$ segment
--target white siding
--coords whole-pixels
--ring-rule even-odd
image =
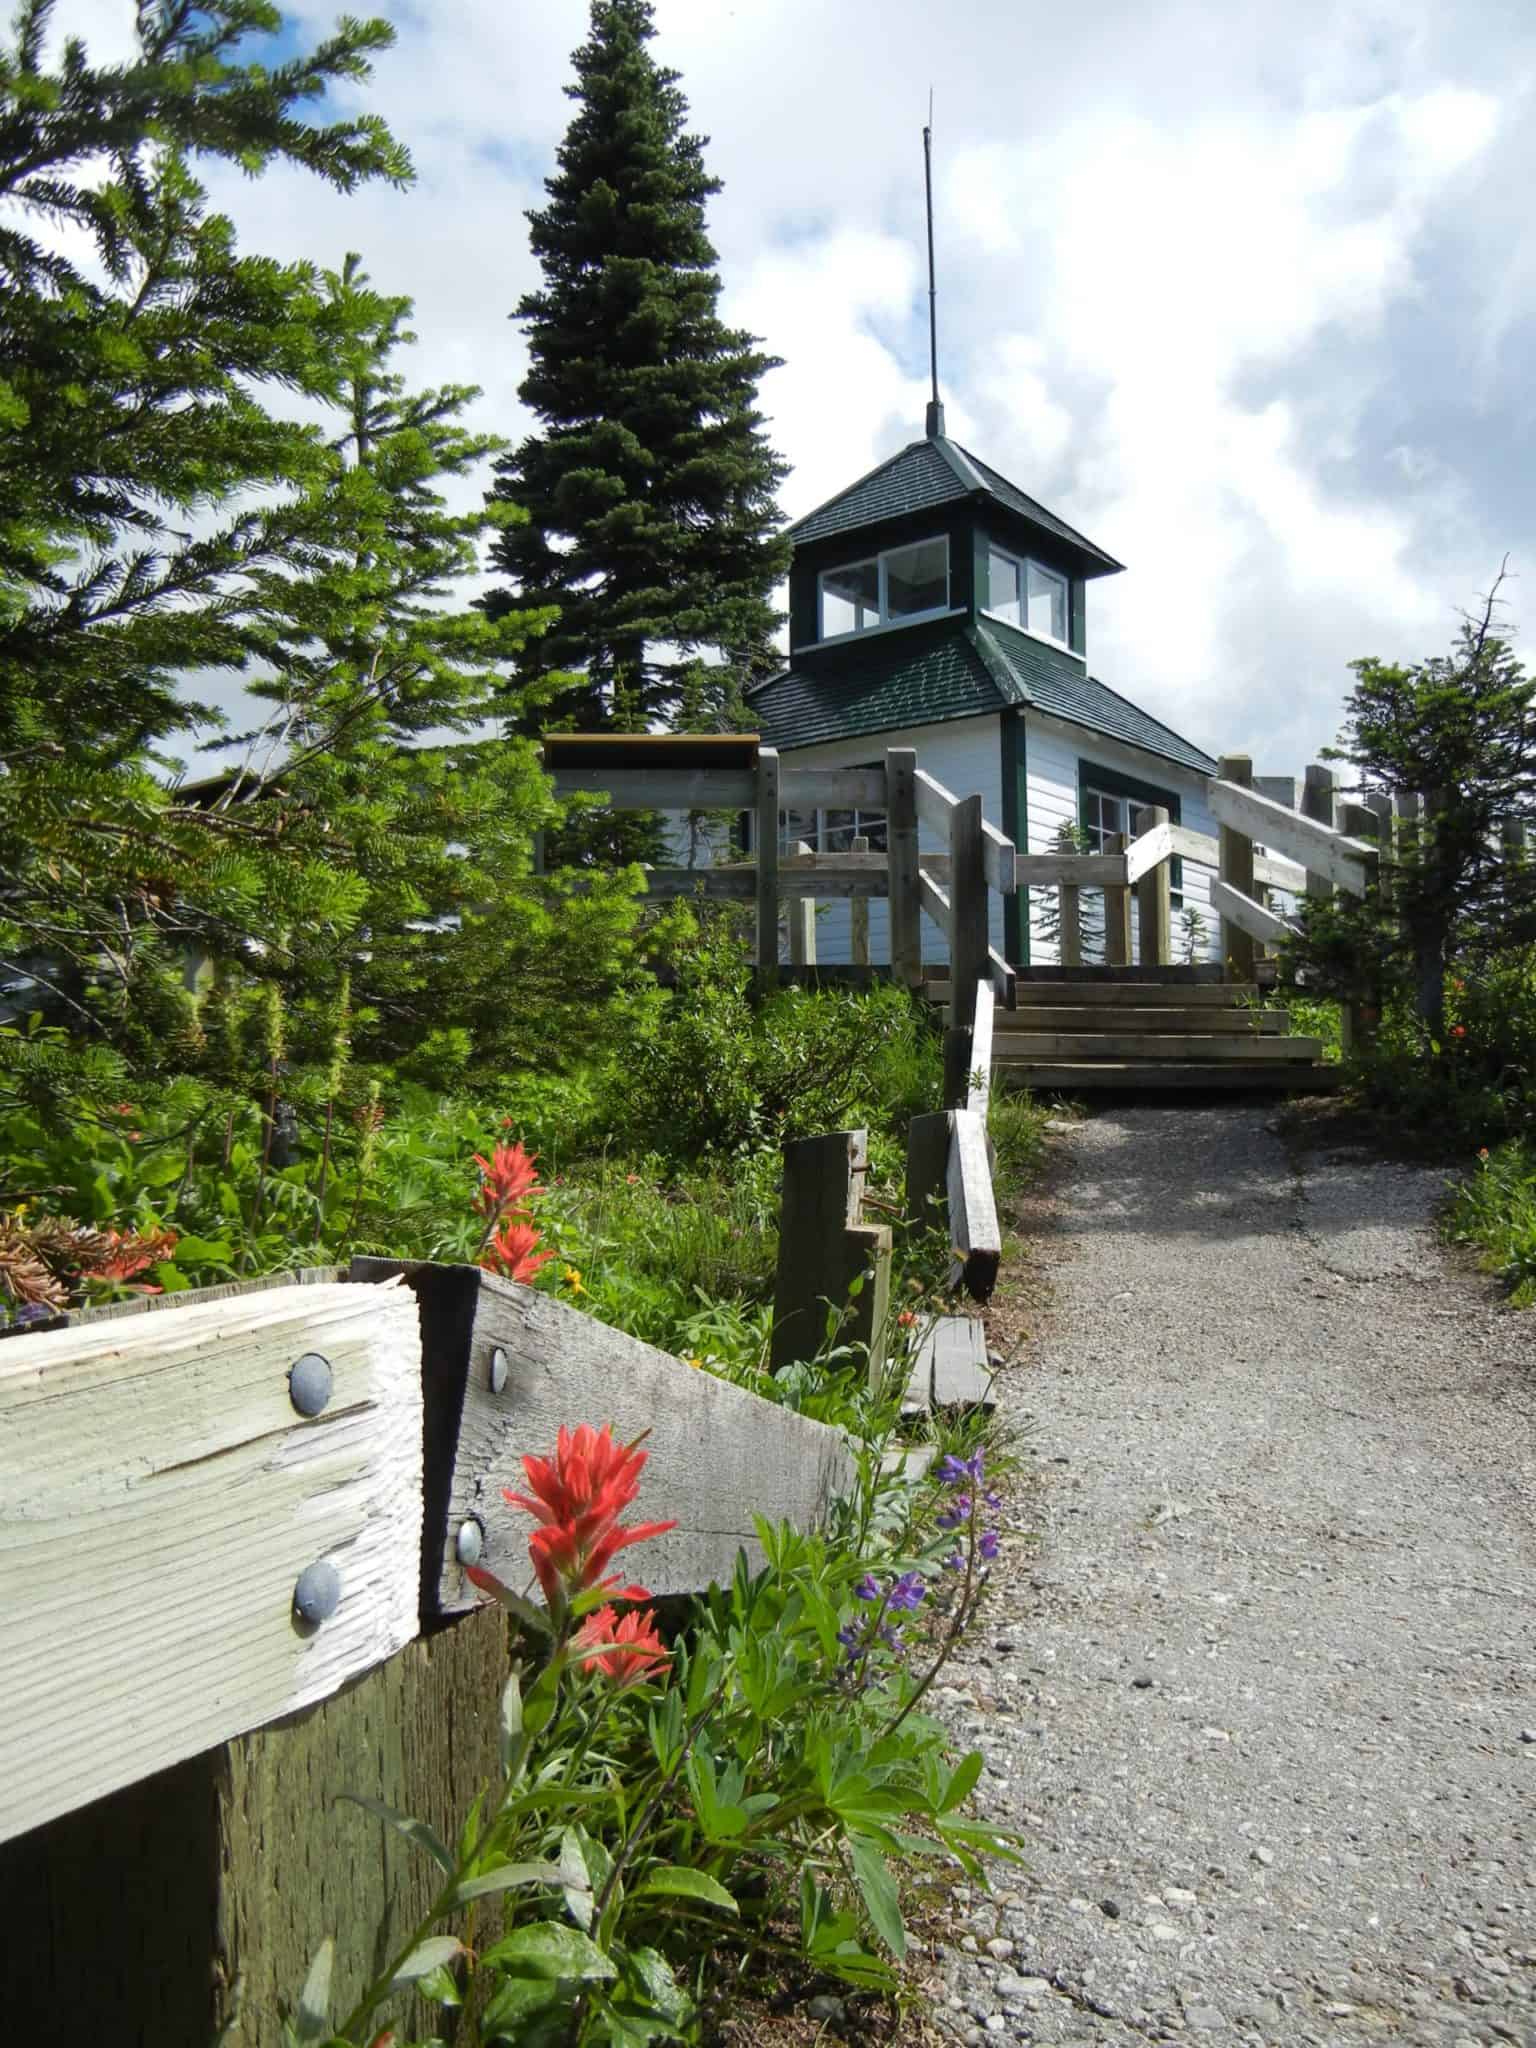
[[[917,751],[918,765],[958,797],[981,794],[985,818],[1002,830],[1001,733],[997,716],[987,716],[893,731],[784,751],[785,768],[848,767],[883,762],[886,748],[910,747]],[[850,957],[848,903],[840,901],[822,905],[816,922],[817,961],[827,964],[846,964]],[[870,959],[876,966],[890,963],[888,909],[883,899],[870,902]],[[947,960],[947,944],[936,926],[925,916],[922,930],[923,960],[937,963]],[[991,943],[1001,954],[1004,950],[1002,900],[994,892],[990,895]],[[946,851],[942,841],[925,826],[920,830],[920,847],[927,851]]]
[[[1180,822],[1191,830],[1214,836],[1217,829],[1205,799],[1206,777],[1140,750],[1122,745],[1087,730],[1030,710],[1026,712],[1027,850],[1034,855],[1053,852],[1060,823],[1078,820],[1079,762],[1093,763],[1177,793],[1180,800]],[[1197,909],[1207,929],[1198,957],[1211,961],[1219,958],[1219,920],[1209,908],[1209,885],[1213,871],[1186,860],[1183,865],[1182,905]],[[1031,964],[1052,964],[1059,958],[1056,943],[1039,932],[1038,922],[1046,891],[1030,892]],[[1175,956],[1182,956],[1177,908],[1174,923]]]

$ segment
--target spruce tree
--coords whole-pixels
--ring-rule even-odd
[[[777,362],[719,316],[720,279],[706,225],[706,203],[721,187],[704,168],[704,138],[689,133],[677,73],[658,64],[648,48],[655,32],[651,0],[593,0],[589,39],[575,54],[576,82],[566,89],[578,106],[547,187],[548,204],[528,216],[545,282],[515,309],[527,331],[531,363],[520,393],[541,427],[498,465],[497,493],[526,508],[529,520],[502,533],[492,557],[513,582],[489,607],[559,605],[560,616],[536,657],[580,679],[544,713],[548,724],[638,731],[673,717],[685,701],[690,722],[727,726],[738,712],[740,687],[772,660],[773,590],[788,566],[774,494],[785,470],[768,445],[756,396],[759,378]]]

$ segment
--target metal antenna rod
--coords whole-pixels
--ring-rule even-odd
[[[930,346],[932,407],[937,416],[940,406],[937,347],[935,253],[932,181],[932,94],[930,90],[930,124],[923,130],[929,281]]]

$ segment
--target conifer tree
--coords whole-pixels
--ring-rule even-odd
[[[776,361],[720,318],[718,260],[706,229],[706,201],[721,188],[704,168],[704,138],[686,132],[687,106],[675,72],[658,64],[648,48],[655,32],[651,0],[593,0],[589,39],[575,54],[576,82],[566,90],[579,109],[566,134],[545,205],[528,216],[545,282],[515,309],[527,330],[531,363],[520,393],[541,426],[498,466],[498,492],[526,508],[530,519],[500,536],[493,560],[513,581],[489,606],[558,604],[561,613],[537,657],[581,680],[545,712],[549,724],[641,730],[676,713],[686,694],[691,722],[730,724],[742,687],[771,659],[772,591],[788,566],[773,495],[785,469],[770,450],[756,402],[757,382]]]

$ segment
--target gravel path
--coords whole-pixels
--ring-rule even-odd
[[[1350,1156],[1290,1152],[1269,1108],[1226,1106],[1112,1111],[1063,1134],[1041,1245],[1053,1298],[1001,1392],[1036,1476],[1012,1512],[1039,1540],[1011,1539],[989,1616],[942,1709],[988,1759],[981,1802],[1025,1832],[1027,1867],[962,1900],[970,1931],[932,1958],[940,2022],[968,2041],[1459,2044],[1536,2041],[1536,1318],[1510,1312],[1438,1250],[1429,1223],[1444,1175]]]

